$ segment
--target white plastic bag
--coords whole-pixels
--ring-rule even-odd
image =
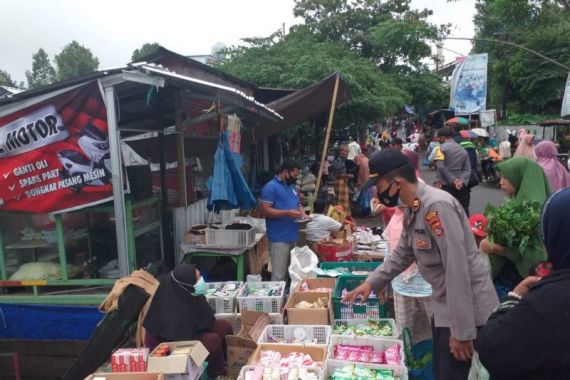
[[[319,261],[317,255],[307,246],[302,247],[296,247],[291,250],[291,262],[289,268],[289,273],[291,280],[290,292],[292,292],[299,282],[308,278],[316,278]]]

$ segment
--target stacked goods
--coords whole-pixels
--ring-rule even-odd
[[[147,348],[141,348],[137,349],[119,349],[114,352],[111,357],[111,366],[112,372],[146,372],[147,362],[149,351]],[[168,346],[166,346],[167,350]]]
[[[306,325],[268,325],[259,339],[258,343],[298,344],[305,344],[328,345],[332,330],[330,326]]]
[[[399,335],[395,326],[395,321],[392,319],[379,319],[377,320],[335,320],[335,325],[333,328],[333,335],[367,337],[396,337]]]
[[[396,375],[393,369],[380,368],[376,369],[358,365],[351,364],[333,370],[329,378],[331,380],[358,380],[362,379],[381,380],[395,380],[401,378]]]
[[[348,292],[352,291],[364,282],[365,278],[357,278],[345,276],[341,276],[338,280],[332,297],[334,309],[335,318],[340,319],[359,319],[382,318],[387,316],[387,307],[375,293],[371,293],[369,297],[364,301],[359,298],[351,305],[343,303],[342,300]]]
[[[297,180],[297,185],[300,186],[301,191],[305,193],[311,193],[315,191],[316,185],[316,178],[313,174],[310,173],[306,174],[301,174]]]
[[[237,380],[263,380],[267,379],[292,380],[317,380],[321,379],[322,370],[314,368],[291,368],[293,369],[285,368],[272,368],[260,366],[245,366]]]
[[[304,292],[293,292],[290,297],[286,305],[286,309],[288,320],[288,324],[293,325],[329,325],[334,318],[332,314],[332,307],[330,293]]]
[[[235,298],[243,284],[242,282],[232,281],[227,282],[219,282],[207,283],[207,290],[205,296],[210,306],[211,306],[215,313],[233,313],[235,310]]]
[[[323,271],[322,275],[325,276],[337,277],[338,276],[351,276],[351,277],[364,279],[371,273],[380,265],[383,264],[380,262],[321,262],[319,266],[322,271]]]
[[[282,281],[274,282],[261,282],[256,281],[252,282],[246,282],[245,286],[238,292],[237,298],[239,307],[241,311],[245,310],[265,312],[268,313],[280,313],[282,308],[286,284]]]
[[[403,343],[401,340],[381,338],[374,338],[352,337],[334,335],[331,339],[330,352],[330,358],[343,361],[349,361],[355,363],[366,363],[379,364],[400,367],[405,367],[405,355],[403,349]]]

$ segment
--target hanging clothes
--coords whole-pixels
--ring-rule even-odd
[[[240,118],[235,114],[227,116],[227,132],[229,133],[228,137],[230,150],[235,153],[241,153],[241,128],[242,124]]]

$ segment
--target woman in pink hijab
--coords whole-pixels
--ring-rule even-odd
[[[534,142],[534,135],[528,133],[522,127],[519,131],[519,142],[516,150],[514,154],[514,157],[522,156],[532,160],[536,162],[536,157],[533,144]]]
[[[536,146],[535,151],[537,162],[543,169],[548,180],[552,193],[553,193],[562,188],[569,187],[570,185],[570,176],[567,170],[560,162],[557,157],[558,152],[555,144],[551,141],[546,140],[541,142]]]

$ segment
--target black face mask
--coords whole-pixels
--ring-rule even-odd
[[[378,193],[378,198],[381,203],[387,207],[396,207],[398,204],[400,189],[398,189],[396,193],[390,197],[389,193],[393,184],[393,181],[386,190],[381,193]]]
[[[296,184],[297,180],[297,178],[292,177],[290,172],[288,172],[288,178],[285,179],[286,184],[288,185],[292,185]]]

